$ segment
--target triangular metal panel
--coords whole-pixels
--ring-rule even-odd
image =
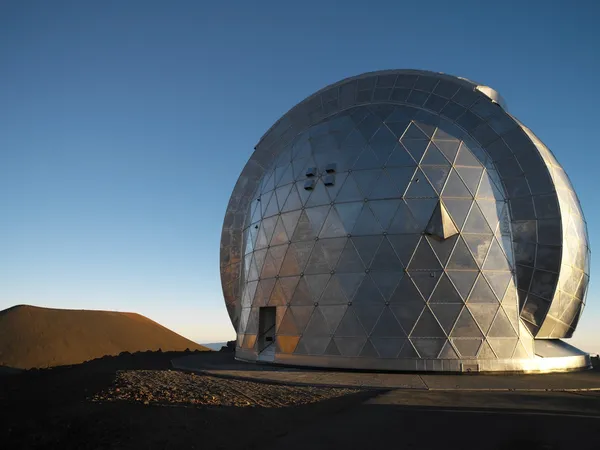
[[[352,231],[352,235],[368,235],[381,234],[383,230],[382,229],[377,220],[368,206],[365,206],[362,210],[360,214]]]
[[[400,167],[387,167],[385,171],[394,185],[396,186],[399,196],[404,195],[411,182],[416,171],[416,166],[412,166]]]
[[[335,276],[339,282],[340,286],[344,292],[348,301],[352,301],[358,289],[366,275],[364,271],[361,273],[337,273],[333,276]]]
[[[432,271],[441,270],[441,266],[426,238],[424,236],[419,243],[415,252],[408,266],[408,270],[412,271],[415,270],[428,270]]]
[[[496,294],[499,299],[503,298],[507,288],[513,276],[510,271],[484,271],[483,273],[493,290]]]
[[[429,182],[428,178],[424,174],[421,169],[417,169],[412,179],[404,196],[406,198],[429,198],[436,197],[437,194]]]
[[[335,337],[356,337],[365,336],[366,334],[352,307],[349,307],[346,311],[335,332]]]
[[[293,314],[291,308],[287,308],[287,309],[281,321],[277,326],[276,331],[277,335],[298,335],[300,331],[299,330],[295,322]]]
[[[510,265],[504,253],[501,248],[496,239],[493,239],[487,257],[483,266],[483,270],[489,270],[510,271]]]
[[[404,275],[404,273],[400,271],[396,272],[371,272],[369,274],[375,285],[385,300],[388,301],[394,292],[398,284]]]
[[[493,237],[488,235],[470,234],[464,234],[463,237],[469,249],[474,257],[476,262],[479,267],[483,266],[484,261],[492,241]]]
[[[423,298],[427,301],[430,297],[439,279],[443,273],[442,271],[418,271],[414,272],[410,272],[408,273],[410,277],[413,281],[417,287]]]
[[[349,357],[354,357],[359,355],[367,339],[367,336],[357,337],[341,337],[335,336],[334,340],[342,356]]]
[[[427,137],[431,139],[436,129],[436,126],[425,122],[421,121],[421,119],[425,120],[430,120],[431,117],[430,114],[423,111],[419,111],[415,117],[420,119],[420,120],[414,122],[417,126]],[[421,81],[424,78],[420,78]],[[423,89],[422,87],[417,89]],[[422,115],[419,113],[423,113]]]
[[[404,267],[398,258],[387,238],[384,237],[371,263],[371,270],[375,271],[398,272],[402,271]]]
[[[422,139],[429,140],[429,136],[427,136],[413,121],[407,128],[403,135],[402,134],[402,139]]]
[[[513,359],[528,359],[532,357],[527,353],[527,352],[521,343],[520,341],[516,346],[515,350],[512,356]]]
[[[450,140],[443,141],[436,138],[434,134],[433,141],[440,150],[448,160],[452,164],[454,161],[459,147],[460,141],[454,139]],[[435,132],[438,133],[439,129]]]
[[[426,165],[447,166],[451,166],[447,159],[437,147],[434,142],[430,142],[428,147],[420,163],[421,166]]]
[[[437,359],[447,339],[430,339],[417,338],[415,339],[411,338],[410,340],[419,354],[421,358],[426,359]]]
[[[473,202],[469,199],[448,198],[444,198],[443,202],[447,210],[450,215],[456,226],[460,229],[462,228],[464,224]]]
[[[305,275],[303,278],[305,279],[311,293],[313,301],[315,302],[319,300],[324,290],[328,283],[331,276],[330,274],[317,274],[313,275]]]
[[[285,167],[279,168],[278,171],[281,172],[281,175],[277,182],[277,186],[279,187],[283,186],[288,185],[294,181],[293,165],[289,162]],[[278,194],[278,201],[280,206],[284,204]],[[289,193],[289,189],[287,192]],[[286,196],[287,198],[287,193]]]
[[[429,305],[434,315],[442,327],[446,334],[450,333],[458,317],[461,312],[463,305],[462,303],[438,303],[432,304],[430,303]]]
[[[381,358],[395,358],[398,354],[406,342],[406,338],[372,337],[370,339],[378,353]]]
[[[384,305],[380,303],[381,304],[365,304],[353,305],[352,307],[354,310],[366,333],[370,335],[381,314],[384,309]]]
[[[304,347],[309,355],[322,355],[325,351],[325,350],[331,339],[329,337],[321,336],[303,336],[300,341],[300,342]]]
[[[458,155],[454,163],[457,166],[482,167],[481,163],[472,153],[464,142],[462,142],[459,150]]]
[[[340,256],[346,245],[348,239],[344,237],[340,238],[335,238],[321,239],[320,242],[324,255],[329,267],[331,270],[335,269]]]
[[[419,232],[422,232],[425,228],[430,219],[434,209],[438,202],[438,198],[424,198],[420,199],[407,199],[405,200],[415,220],[418,227]]]
[[[411,341],[407,339],[406,339],[404,344],[397,356],[397,358],[408,359],[410,359],[419,358],[419,354],[416,351]]]
[[[369,113],[357,126],[357,128],[363,136],[366,141],[370,140],[371,138],[379,128],[383,122],[377,115]]]
[[[371,331],[371,335],[377,337],[405,337],[406,334],[389,308],[390,307],[385,307],[378,320],[375,326]]]
[[[463,300],[456,290],[446,274],[443,274],[440,278],[434,290],[429,299],[429,304],[436,303],[457,303],[462,304]]]
[[[423,311],[416,324],[412,331],[410,333],[410,337],[426,337],[430,338],[441,337],[446,337],[446,335],[430,309],[427,306]]]
[[[458,238],[458,235],[454,235],[442,241],[430,236],[426,236],[427,241],[432,248],[435,254],[444,268],[447,264],[448,260]]]
[[[347,234],[351,232],[354,227],[359,216],[365,203],[361,200],[361,202],[344,203],[335,205],[332,209],[333,211],[335,209],[346,233]]]
[[[283,306],[287,305],[288,301],[285,296],[283,289],[279,280],[276,280],[275,284],[268,301],[268,306]]]
[[[318,236],[328,215],[330,207],[329,205],[325,206],[321,206],[309,208],[308,207],[305,211],[309,219],[311,231],[310,234],[310,238],[314,238]]]
[[[270,243],[271,246],[276,246],[282,244],[287,243],[289,239],[287,234],[281,217],[279,217]]]
[[[378,169],[368,170],[356,170],[351,173],[358,187],[364,198],[370,198],[371,191],[376,185],[378,180],[382,173],[381,164],[380,164]]]
[[[352,237],[351,240],[363,263],[367,269],[370,265],[372,260],[383,238],[382,236],[363,236],[361,237]]]
[[[421,169],[427,178],[437,194],[440,195],[442,191],[449,174],[450,170],[450,166],[422,166]]]
[[[408,127],[411,123],[410,119],[404,118],[400,119],[399,117],[395,118],[393,117],[395,113],[391,114],[386,121],[386,125],[392,132],[398,140],[404,135]],[[395,120],[390,120],[392,118]]]
[[[319,304],[334,305],[347,304],[348,300],[338,280],[338,275],[336,274],[329,279],[327,286],[320,297]]]
[[[483,335],[477,324],[468,309],[464,307],[458,319],[455,324],[450,336],[457,338],[483,338]]]
[[[439,359],[459,359],[458,355],[452,346],[450,342],[450,341],[447,340],[439,354]]]
[[[498,312],[490,329],[487,335],[494,338],[504,337],[505,338],[513,338],[518,336],[517,332],[514,329],[510,323],[506,314],[502,308],[499,308]]]
[[[477,280],[474,287],[467,300],[468,303],[487,303],[498,304],[499,301],[494,293],[483,275],[480,275]]]
[[[388,158],[395,146],[397,141],[397,139],[387,126],[382,125],[371,139],[369,143],[374,152],[381,163],[384,164]]]
[[[365,267],[351,240],[349,238],[346,243],[345,247],[340,256],[338,260],[337,265],[335,269],[338,272],[354,272],[352,273],[364,272]]]
[[[499,359],[505,359],[512,358],[518,339],[516,338],[503,339],[499,339],[489,338],[488,341],[494,352]]]
[[[405,300],[396,304],[392,304],[390,308],[396,317],[398,321],[407,334],[410,334],[411,330],[413,329],[425,307],[425,303],[418,299],[405,299]]]
[[[489,227],[488,223],[476,202],[472,206],[469,216],[463,228],[463,233],[471,233],[493,235],[493,230]]]
[[[389,228],[389,234],[420,233],[423,229],[415,218],[405,202],[401,201]]]
[[[483,171],[483,167],[456,167],[456,169],[465,184],[474,197],[476,195]]]
[[[464,339],[457,338],[453,339],[450,339],[460,354],[462,358],[475,358],[483,341],[482,339]]]
[[[479,268],[462,238],[459,237],[447,265],[447,268],[453,270],[478,270]]]
[[[408,139],[402,138],[401,143],[416,162],[420,162],[421,159],[429,143],[429,139]]]
[[[324,353],[325,355],[334,356],[340,356],[341,354],[336,344],[333,339],[329,342],[329,343]]]
[[[312,306],[292,306],[288,308],[288,311],[291,310],[294,317],[295,323],[301,335],[306,327],[314,309],[316,309]]]
[[[367,340],[364,345],[359,355],[361,357],[379,358],[379,355],[377,351],[373,345],[370,340]]]
[[[293,236],[294,232],[300,216],[301,212],[300,210],[296,210],[291,212],[285,213],[281,215],[281,219],[287,235],[289,237]]]
[[[360,191],[355,181],[352,173],[347,176],[345,181],[342,187],[334,200],[336,203],[347,202],[352,202],[361,201],[364,199],[364,195]]]
[[[321,179],[318,179],[316,184],[311,193],[305,205],[306,208],[317,206],[328,205],[333,201],[330,198],[327,187],[326,187]]]
[[[287,276],[298,275],[304,271],[307,262],[309,258],[315,241],[306,241],[304,242],[297,242],[290,244],[282,264],[279,272],[280,276]]]
[[[467,307],[485,335],[487,335],[488,332],[499,307],[499,304],[487,303],[468,303]]]
[[[357,171],[373,169],[381,168],[382,164],[377,157],[369,145],[367,145],[363,150],[355,162],[352,168],[353,171]]]
[[[400,280],[390,299],[390,304],[402,304],[407,301],[418,300],[421,307],[419,310],[419,314],[424,305],[423,302],[424,301],[422,296],[409,276],[405,274]]]
[[[416,166],[416,162],[406,149],[401,143],[397,143],[391,154],[386,162],[386,167],[395,167]]]
[[[330,268],[325,256],[324,252],[322,248],[321,241],[316,241],[312,251],[309,259],[304,270],[304,274],[321,274],[329,272]]]
[[[468,295],[472,288],[479,271],[463,271],[447,270],[446,273],[463,298],[463,299],[467,299]]]
[[[315,308],[311,317],[308,323],[302,331],[303,336],[329,336],[331,333],[329,329],[328,325],[321,311],[320,307]]]
[[[284,208],[285,203],[293,185],[294,184],[287,184],[276,189],[275,192],[275,196],[280,210]]]
[[[390,227],[393,218],[399,206],[402,201],[398,199],[390,199],[384,200],[369,201],[368,206],[383,229],[383,230],[387,231]]]
[[[278,214],[279,210],[279,206],[277,200],[276,195],[272,195],[269,203],[266,209],[263,214],[263,218],[270,217],[275,215]]]
[[[513,327],[517,330],[519,329],[519,307],[517,293],[515,288],[514,283],[510,283],[506,291],[504,298],[501,303],[502,307],[507,315]]]
[[[496,355],[493,351],[487,340],[484,340],[484,341],[481,346],[477,355],[478,360],[479,359],[497,359]]]
[[[330,334],[333,334],[335,330],[338,326],[348,307],[347,305],[336,305],[334,306],[319,306],[318,308],[321,312],[324,317],[327,324],[327,329]]]
[[[415,251],[420,239],[421,235],[419,234],[406,234],[402,235],[392,235],[387,237],[387,238],[394,249],[397,255],[400,259],[404,266],[408,266],[409,263]]]
[[[315,303],[313,299],[309,288],[305,278],[301,277],[298,282],[291,300],[291,304],[296,305],[311,305]]]
[[[396,186],[396,183],[392,181],[386,171],[385,170],[381,172],[381,174],[379,178],[373,187],[369,195],[369,200],[382,199],[392,199],[400,197],[404,191],[401,193]]]
[[[370,304],[379,303],[383,304],[384,300],[379,291],[373,282],[370,276],[366,275],[364,278],[353,299],[353,302],[357,304]]]
[[[333,238],[337,237],[346,236],[349,231],[345,229],[345,228],[335,208],[331,208],[319,235],[319,238]]]
[[[289,354],[293,353],[298,343],[300,336],[284,336],[278,335],[276,338],[276,342],[277,352]]]
[[[464,184],[462,180],[459,176],[455,169],[451,170],[444,188],[442,192],[442,196],[444,199],[449,198],[472,198],[473,196]]]
[[[309,352],[305,345],[304,346],[303,338],[300,338],[300,339],[294,351],[294,354],[299,355],[309,355]]]

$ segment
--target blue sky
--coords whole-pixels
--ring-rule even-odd
[[[569,173],[583,205],[594,251],[600,220],[594,201],[599,188],[597,123],[600,34],[595,22],[600,9],[597,2],[482,2],[477,1],[383,2],[314,2],[84,1],[12,1],[0,3],[0,309],[23,303],[54,307],[137,311],[194,340],[208,342],[234,337],[223,305],[218,272],[220,230],[227,201],[236,180],[259,138],[282,114],[311,93],[341,78],[379,69],[419,68],[463,76],[492,86],[506,98],[510,110],[549,146]],[[600,351],[600,333],[595,326],[600,317],[594,261],[588,305],[573,343],[592,351]]]

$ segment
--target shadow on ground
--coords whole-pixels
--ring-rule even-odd
[[[598,428],[600,424],[600,395],[593,393],[514,393],[346,390],[324,400],[286,407],[282,403],[257,406],[192,405],[188,403],[163,401],[149,404],[130,398],[114,398],[110,401],[92,401],[94,397],[117,389],[117,376],[124,373],[133,374],[132,389],[136,387],[135,380],[166,376],[172,358],[184,353],[143,353],[101,359],[75,366],[26,372],[0,378],[0,447],[4,449],[23,448],[100,449],[135,448],[160,449],[199,448],[206,449],[259,449],[392,448],[428,449],[448,448],[501,450],[508,449],[546,450],[567,448],[590,449],[600,448]],[[224,380],[203,375],[192,376],[210,379],[209,391],[228,390]],[[189,396],[195,395],[207,380],[194,380],[190,383]],[[283,387],[261,384],[266,396]],[[289,387],[289,404],[293,405],[293,395],[308,395]],[[315,393],[323,396],[327,389],[319,387]],[[159,389],[165,389],[165,384],[158,383]]]

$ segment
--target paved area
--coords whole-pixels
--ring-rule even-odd
[[[431,391],[435,390],[484,391],[591,391],[600,390],[600,370],[596,369],[578,372],[549,374],[469,375],[393,373],[375,372],[377,373],[327,370],[289,368],[247,363],[236,361],[231,353],[202,353],[172,359],[172,366],[177,369],[198,372],[218,377],[282,384],[353,388],[386,389],[403,389]]]

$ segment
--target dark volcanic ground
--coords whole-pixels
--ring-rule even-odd
[[[170,360],[182,353],[142,353],[95,360],[81,365],[0,376],[0,448],[116,449],[123,448],[164,449],[192,448],[321,449],[331,448],[358,449],[384,448],[421,449],[459,448],[464,449],[600,449],[600,392],[577,393],[559,392],[535,393],[502,392],[374,391],[282,386],[219,378],[170,370]]]

